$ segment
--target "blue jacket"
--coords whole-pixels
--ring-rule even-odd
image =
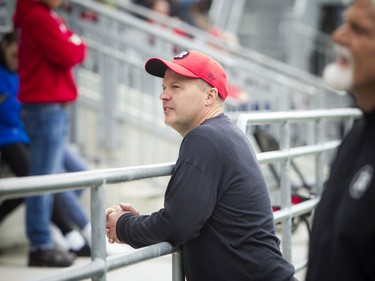
[[[11,72],[6,69],[3,65],[0,65],[0,147],[6,145],[13,143],[19,142],[24,143],[28,143],[29,139],[23,127],[20,115],[21,108],[21,104],[17,99],[17,95],[19,88],[19,78],[16,72]]]

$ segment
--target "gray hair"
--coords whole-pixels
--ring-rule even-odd
[[[355,0],[343,0],[341,1],[344,5],[349,6],[355,2]],[[370,0],[370,4],[371,4],[374,10],[375,10],[375,0]]]
[[[372,11],[373,9],[375,12],[375,0],[370,0],[370,3],[372,7]]]
[[[343,4],[348,5],[354,2],[353,0],[342,0]],[[374,7],[375,9],[375,0],[370,0],[371,3]]]

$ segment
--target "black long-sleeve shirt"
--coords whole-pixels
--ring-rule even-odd
[[[316,209],[310,244],[308,272],[306,281],[334,281],[375,280],[375,156],[375,111],[364,116],[364,120],[359,121],[347,136],[338,150],[336,158],[331,169],[330,175],[320,201]]]
[[[116,229],[117,235],[120,240],[134,247],[141,247],[164,241],[183,246],[183,260],[186,276],[188,281],[261,280],[274,281],[290,280],[294,273],[294,268],[282,256],[279,250],[279,240],[275,235],[273,217],[267,188],[255,156],[246,137],[235,124],[222,114],[205,122],[187,134],[182,142],[178,160],[166,191],[164,208],[148,216],[123,215],[118,221]]]

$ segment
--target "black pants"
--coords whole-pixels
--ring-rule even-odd
[[[0,165],[7,164],[12,172],[18,177],[23,177],[28,176],[29,172],[29,162],[30,160],[29,151],[26,145],[22,143],[15,143],[4,146],[1,146],[0,149],[1,156],[0,161],[1,159]],[[57,208],[56,204],[54,204],[52,216],[52,222],[60,229],[63,234],[65,234],[73,230],[73,228],[70,223],[68,219],[62,211]],[[24,198],[18,198],[6,200],[0,204],[0,222],[9,214],[20,205],[24,202]],[[1,172],[1,165],[0,170]]]
[[[17,177],[21,177],[28,176],[29,170],[29,153],[27,148],[25,144],[21,143],[15,143],[4,146],[0,147],[1,159],[1,165],[7,164],[11,170]],[[10,213],[21,204],[22,204],[25,198],[18,198],[14,199],[5,200],[0,206],[0,222]]]

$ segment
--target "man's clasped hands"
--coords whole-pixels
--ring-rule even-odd
[[[123,214],[130,213],[134,215],[140,215],[140,213],[129,204],[121,203],[117,206],[114,206],[107,208],[105,213],[106,217],[106,233],[108,240],[108,242],[112,244],[116,242],[117,243],[121,243],[121,241],[117,238],[116,231],[116,225],[118,220]]]

